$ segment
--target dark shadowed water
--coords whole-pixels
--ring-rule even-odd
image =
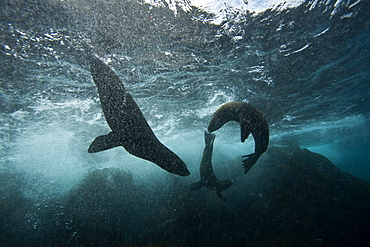
[[[0,246],[307,246],[366,246],[370,219],[369,187],[370,175],[370,6],[367,0],[286,2],[260,12],[247,11],[267,3],[252,2],[247,5],[233,1],[223,4],[215,1],[205,9],[216,11],[211,13],[190,5],[188,1],[167,2],[111,1],[3,0],[0,6],[0,190]],[[188,177],[178,177],[149,162],[134,157],[120,147],[92,155],[86,151],[94,138],[109,132],[89,69],[87,55],[92,50],[117,73],[137,103],[158,138],[185,162],[192,174]],[[258,107],[268,119],[270,130],[270,147],[248,174],[243,174],[240,156],[253,152],[253,137],[241,144],[239,125],[230,122],[216,132],[213,160],[214,169],[219,178],[235,180],[233,186],[222,194],[229,200],[221,202],[214,192],[204,189],[194,192],[189,191],[190,184],[199,180],[199,164],[204,146],[203,134],[215,110],[223,104],[232,101],[243,101]],[[317,156],[307,150],[326,156]]]

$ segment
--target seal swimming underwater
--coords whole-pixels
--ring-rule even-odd
[[[90,56],[90,71],[97,88],[104,115],[108,124],[112,131],[106,135],[99,136],[93,141],[88,150],[89,153],[93,153],[98,152],[119,146],[123,146],[129,153],[140,158],[153,162],[165,170],[172,173],[182,176],[187,176],[190,174],[184,162],[179,157],[160,142],[155,135],[145,119],[141,111],[134,100],[116,74],[108,66],[95,56]]]
[[[241,142],[245,141],[252,132],[255,143],[255,152],[251,154],[242,156],[247,158],[243,160],[244,173],[247,173],[251,168],[257,161],[258,159],[267,149],[269,141],[269,129],[267,121],[263,115],[258,109],[251,105],[246,103],[240,102],[230,102],[221,106],[214,114],[209,124],[208,129],[209,132],[212,132],[222,127],[226,123],[232,120],[240,123],[241,133]]]
[[[212,134],[205,131],[204,135],[205,139],[205,146],[202,157],[200,165],[200,174],[201,180],[191,185],[191,190],[198,190],[203,186],[211,190],[215,191],[220,199],[225,200],[221,192],[229,188],[233,183],[231,180],[218,180],[213,170],[212,163],[213,144],[215,139],[215,134]]]

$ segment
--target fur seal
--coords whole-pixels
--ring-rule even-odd
[[[112,131],[106,135],[99,136],[93,141],[88,150],[89,153],[93,153],[98,152],[119,146],[123,146],[129,153],[140,158],[153,162],[168,172],[183,176],[187,176],[190,174],[184,162],[179,157],[160,142],[155,135],[145,119],[141,111],[130,94],[125,88],[123,84],[113,70],[95,56],[90,56],[90,71],[97,88],[104,115],[108,124]]]
[[[241,142],[245,141],[252,132],[255,143],[255,152],[251,154],[242,156],[247,158],[243,160],[244,173],[247,173],[256,162],[258,159],[267,149],[269,141],[269,129],[267,121],[263,115],[258,109],[251,105],[246,103],[240,102],[230,102],[221,106],[214,114],[208,126],[208,131],[212,132],[222,127],[226,123],[231,120],[236,121],[240,123],[241,133]]]
[[[191,190],[198,190],[203,186],[211,190],[215,191],[220,199],[225,200],[221,192],[229,188],[233,183],[231,180],[218,180],[213,170],[212,163],[213,144],[215,139],[215,134],[212,134],[205,131],[204,135],[205,139],[205,146],[202,157],[200,165],[200,174],[201,180],[191,185]]]

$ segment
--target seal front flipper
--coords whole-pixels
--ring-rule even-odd
[[[226,201],[226,199],[221,193],[218,189],[216,189],[216,193],[219,198],[224,201]]]
[[[223,200],[226,201],[226,199],[221,193],[221,192],[226,190],[227,189],[231,186],[232,186],[233,182],[234,181],[228,180],[221,180],[217,182],[217,186],[216,191],[218,197]]]
[[[217,184],[217,186],[220,191],[224,191],[233,185],[233,181],[232,181],[228,179],[226,180],[219,180]]]
[[[193,183],[190,187],[190,189],[193,191],[198,190],[204,186],[203,181],[199,181],[195,183]]]
[[[105,135],[99,136],[96,138],[94,140],[91,144],[88,150],[89,153],[93,153],[102,151],[107,150],[112,148],[117,147],[122,145],[120,140],[114,132],[110,132],[109,134]]]

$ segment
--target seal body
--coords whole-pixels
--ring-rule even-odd
[[[215,191],[220,199],[225,200],[221,192],[229,188],[233,183],[231,180],[218,180],[213,170],[212,163],[213,145],[215,138],[215,134],[212,134],[205,131],[204,136],[205,134],[205,146],[202,157],[200,165],[200,176],[201,180],[191,185],[191,190],[197,190],[204,186],[209,189]]]
[[[134,100],[116,74],[108,66],[95,56],[90,57],[90,71],[98,91],[99,96],[104,115],[108,124],[112,131],[108,134],[95,138],[88,150],[89,154],[105,150],[119,146],[123,146],[130,154],[152,162],[169,172],[182,176],[186,176],[190,174],[184,162],[179,157],[160,142],[157,138],[148,124],[141,111]]]
[[[251,134],[253,135],[255,143],[255,152],[251,154],[243,156],[247,158],[243,160],[244,173],[247,173],[256,162],[258,159],[267,149],[269,141],[269,129],[267,121],[263,115],[258,109],[251,105],[246,103],[240,102],[230,102],[221,106],[214,114],[208,126],[208,131],[211,132],[218,130],[220,128],[226,123],[230,121],[236,121],[240,123],[241,135],[241,142],[244,142],[249,136]]]

